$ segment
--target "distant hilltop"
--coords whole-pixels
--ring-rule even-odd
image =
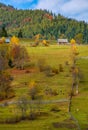
[[[16,9],[12,6],[10,5],[8,5],[8,6],[2,3],[0,3],[0,8],[4,10]]]
[[[6,5],[2,3],[0,3],[0,31],[1,29],[4,25],[7,31],[9,37],[10,36],[15,35],[17,36],[19,31],[21,30],[22,34],[24,38],[33,38],[36,34],[40,34],[46,39],[58,39],[65,38],[69,40],[75,37],[79,36],[81,39],[83,43],[88,43],[88,24],[83,21],[78,21],[74,19],[67,18],[59,14],[57,15],[53,13],[46,10],[30,10],[26,9],[26,10],[19,9],[19,10],[14,8],[14,7],[10,5]]]

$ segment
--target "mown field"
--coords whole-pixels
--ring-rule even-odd
[[[72,65],[71,54],[71,47],[66,45],[60,46],[56,45],[52,45],[48,47],[39,46],[37,47],[31,47],[27,44],[23,44],[24,47],[25,45],[27,49],[30,57],[30,62],[29,67],[23,70],[19,70],[15,69],[10,70],[12,75],[14,78],[13,82],[12,80],[12,85],[15,91],[15,98],[8,100],[11,101],[15,100],[14,101],[18,100],[20,96],[27,96],[30,100],[29,91],[29,87],[30,82],[35,81],[40,91],[39,95],[43,96],[41,100],[46,101],[44,100],[54,101],[66,99],[70,99],[69,98],[72,82],[72,76],[70,70]],[[63,130],[78,130],[77,123],[79,124],[81,129],[83,130],[87,130],[88,128],[88,46],[86,45],[82,45],[78,46],[79,55],[78,56],[77,65],[80,69],[82,76],[82,78],[79,84],[79,94],[75,96],[73,96],[71,109],[73,116],[77,119],[77,122],[71,119],[69,114],[68,111],[68,102],[54,103],[41,104],[40,106],[33,108],[35,112],[38,112],[39,107],[40,107],[41,114],[34,120],[24,120],[15,124],[9,124],[11,123],[4,124],[0,123],[0,130],[52,130],[58,130],[56,129]],[[3,120],[10,119],[14,117],[20,117],[21,113],[19,110],[17,105],[12,105],[4,107],[0,107],[0,121]],[[40,72],[39,69],[39,65],[41,61],[45,66],[49,66],[53,69],[59,69],[60,64],[62,65],[63,69],[62,73],[60,71],[52,76],[47,76],[45,71]],[[26,114],[27,114],[31,111],[29,110],[28,110]],[[57,108],[54,111],[53,108]]]

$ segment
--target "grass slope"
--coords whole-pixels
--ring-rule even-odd
[[[41,90],[41,94],[43,94],[43,100],[54,100],[66,98],[68,99],[71,86],[71,73],[69,72],[71,64],[71,57],[70,46],[60,46],[54,45],[47,47],[31,47],[28,45],[26,45],[29,54],[31,59],[30,65],[32,73],[26,73],[21,71],[13,70],[12,69],[12,74],[14,78],[14,80],[12,84],[15,90],[16,97],[11,100],[15,100],[22,95],[28,95],[29,87],[29,83],[33,80],[35,80],[38,86]],[[55,129],[64,130],[76,130],[77,128],[73,126],[74,122],[69,119],[70,118],[68,112],[68,103],[57,103],[53,104],[47,104],[42,106],[42,111],[47,114],[42,115],[35,120],[33,121],[28,120],[15,124],[0,124],[0,130],[49,130],[57,130]],[[87,67],[88,63],[88,59],[87,58],[85,59],[86,56],[88,56],[88,46],[78,46],[79,52],[79,56],[77,63],[81,70],[83,74],[83,80],[80,82],[79,87],[79,92],[78,96],[74,96],[72,102],[72,113],[78,121],[82,129],[83,130],[87,130],[88,126],[88,110],[87,112],[88,105],[87,98],[88,100],[87,94],[88,96],[88,75],[87,71],[88,71]],[[59,64],[62,64],[64,68],[64,71],[52,77],[46,77],[45,73],[39,71],[37,66],[38,62],[41,59],[45,60],[46,64],[52,66],[50,67],[59,68]],[[4,108],[0,107],[0,120],[4,120],[7,118],[11,118],[15,116],[15,115],[20,116],[20,113],[14,105],[11,105]],[[50,88],[57,91],[59,94],[54,96],[50,95],[46,95],[44,92],[46,88]],[[51,108],[55,106],[59,108],[60,112],[55,112],[51,111]],[[69,62],[69,66],[65,65],[67,60]],[[61,127],[62,125],[58,123],[64,123],[63,127]],[[57,123],[55,128],[54,122],[55,123]]]

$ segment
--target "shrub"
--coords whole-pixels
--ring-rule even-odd
[[[44,72],[46,75],[47,76],[49,77],[54,76],[54,75],[59,73],[58,69],[54,68],[53,68],[49,65],[47,65],[45,59],[39,59],[38,61],[38,65],[40,72]]]
[[[59,72],[60,71],[56,68],[52,68],[52,73],[58,74]]]
[[[51,94],[54,96],[58,95],[58,93],[56,89],[53,89]]]
[[[29,120],[33,120],[37,118],[37,117],[36,113],[32,112],[30,112],[29,116]]]
[[[69,63],[68,60],[67,62],[66,60],[65,65],[67,65],[68,67]]]
[[[13,124],[17,123],[21,121],[21,117],[12,117],[14,118],[10,118],[4,119],[6,120],[1,123],[12,124]]]
[[[55,112],[59,112],[60,110],[57,104],[55,104],[51,106],[51,111]]]
[[[49,46],[49,42],[45,40],[43,40],[42,43],[44,46]]]
[[[47,87],[45,90],[45,94],[48,95],[54,96],[58,95],[58,93],[56,89],[52,89]]]
[[[62,64],[59,64],[59,72],[63,72],[64,70],[64,69]]]
[[[46,76],[50,77],[55,75],[56,74],[52,72],[52,68],[50,66],[46,66],[45,68],[45,72]]]
[[[45,59],[39,59],[37,64],[39,68],[40,72],[47,70],[46,69],[46,63]]]

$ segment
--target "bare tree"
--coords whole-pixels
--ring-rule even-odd
[[[25,119],[26,117],[26,113],[28,109],[28,105],[27,98],[24,96],[23,96],[19,98],[18,101],[17,106],[21,112],[22,114],[22,119]]]

